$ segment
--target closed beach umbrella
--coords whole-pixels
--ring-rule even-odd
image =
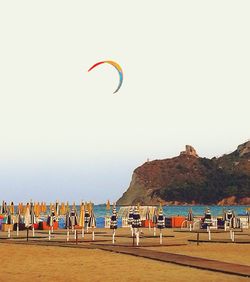
[[[88,229],[90,217],[90,213],[88,209],[88,205],[86,203],[85,207],[86,205],[85,212],[85,222],[87,229],[87,233],[88,231]]]
[[[26,228],[29,228],[31,224],[31,218],[29,204],[27,204],[25,213],[24,218],[24,223]]]
[[[192,224],[194,219],[194,215],[193,214],[192,209],[189,209],[187,217],[187,220],[189,224],[189,226],[190,232],[192,229]]]
[[[77,216],[76,211],[74,207],[74,205],[71,210],[70,216],[71,226],[73,230],[74,228],[74,226],[77,225]]]
[[[150,231],[151,228],[151,216],[149,207],[147,207],[146,214],[145,216],[147,221],[148,221],[148,227]]]
[[[34,205],[31,201],[30,205],[30,209],[31,221],[32,228],[33,238],[34,236],[34,225],[36,222],[35,213],[34,206]]]
[[[157,215],[157,211],[155,207],[154,211],[153,218],[152,220],[154,225],[154,236],[156,236],[156,227],[158,218]]]
[[[133,216],[134,210],[132,206],[131,205],[129,212],[128,219],[127,223],[128,221],[128,226],[129,224],[132,228],[133,219]]]
[[[65,210],[66,214],[68,212],[69,214],[70,210],[68,200],[66,204]]]
[[[112,241],[114,245],[115,239],[115,229],[117,229],[117,215],[116,206],[117,205],[113,204],[112,215],[111,214],[110,225],[110,229],[113,229],[113,237]]]
[[[163,215],[163,211],[161,205],[160,206],[158,213],[157,224],[157,228],[160,229],[160,244],[162,244],[162,229],[164,229],[165,225],[165,220]]]
[[[93,228],[92,229],[92,239],[94,242],[95,238],[94,229],[96,226],[96,219],[94,214],[94,210],[92,208],[91,214],[89,220],[89,227]]]
[[[212,224],[212,217],[211,212],[209,208],[207,208],[205,212],[204,218],[204,222],[209,228]]]
[[[67,230],[67,241],[69,241],[69,230],[71,225],[70,220],[70,212],[68,211],[66,212],[65,221],[65,226]]]
[[[60,202],[56,201],[55,208],[55,213],[57,217],[59,214],[59,206],[60,208],[59,203]]]
[[[80,227],[81,225],[82,229],[82,237],[84,237],[84,233],[85,221],[85,209],[84,204],[82,201],[80,208],[79,224]]]
[[[137,241],[137,245],[139,245],[139,229],[141,226],[141,220],[139,212],[139,206],[136,206],[134,210],[133,217],[132,227],[135,231]]]
[[[15,203],[11,202],[10,207],[10,212],[13,216],[14,212],[14,204]]]
[[[109,213],[110,209],[110,201],[108,200],[106,204],[106,209]]]
[[[192,210],[193,209],[189,209],[187,219],[190,223],[191,222],[194,220],[194,216]]]

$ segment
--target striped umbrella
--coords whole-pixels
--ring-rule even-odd
[[[204,219],[204,223],[208,226],[206,227],[210,227],[212,224],[212,216],[209,208],[207,208],[205,212]]]
[[[113,237],[112,242],[114,245],[115,241],[115,229],[117,229],[117,215],[116,206],[114,202],[113,206],[111,218],[110,223],[110,229],[113,229],[113,235],[112,239]]]
[[[73,232],[75,225],[77,225],[77,217],[76,210],[74,208],[74,204],[73,206],[70,213],[70,219],[72,230]]]
[[[133,216],[134,210],[132,206],[131,205],[129,212],[128,219],[127,223],[128,221],[128,225],[132,226],[133,220]]]
[[[87,234],[88,233],[88,229],[90,218],[90,213],[88,208],[88,204],[86,204],[85,207],[85,222],[87,230]]]
[[[157,224],[157,228],[160,229],[160,244],[162,244],[162,229],[166,228],[165,227],[165,218],[164,218],[162,206],[160,205],[158,213]]]
[[[133,233],[135,233],[137,241],[137,245],[139,245],[139,229],[141,226],[141,220],[139,212],[139,205],[137,205],[136,207],[135,205],[133,216],[132,228],[136,231]]]

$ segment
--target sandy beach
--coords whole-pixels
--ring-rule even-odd
[[[1,258],[1,274],[0,281],[55,281],[127,281],[237,281],[249,281],[248,278],[182,266],[129,255],[114,253],[96,249],[92,246],[93,249],[79,248],[71,243],[71,247],[28,245],[23,240],[22,244],[16,244],[17,240],[2,240],[0,246]],[[164,236],[176,236],[174,237],[166,237],[162,240],[170,245],[166,246],[159,246],[158,238],[141,238],[142,248],[164,252],[175,253],[241,264],[250,266],[250,245],[213,243],[203,243],[198,246],[194,243],[188,243],[187,238],[195,237],[195,234],[175,232],[171,229],[164,229]],[[132,242],[127,228],[117,230],[117,236],[116,245],[131,245]],[[97,230],[96,239],[96,244],[111,245],[111,230]],[[44,241],[52,245],[61,241],[65,243],[65,234],[58,232],[49,243],[47,238],[29,240],[33,243]],[[86,243],[80,242],[78,246],[92,245],[86,242],[92,237],[89,233],[85,238]],[[47,233],[37,231],[37,235],[43,236]],[[143,233],[149,235],[148,230],[144,228]],[[6,233],[1,232],[1,237],[6,237]],[[176,245],[181,243],[186,245]]]

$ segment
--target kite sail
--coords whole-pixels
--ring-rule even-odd
[[[107,63],[115,67],[119,74],[119,83],[117,88],[114,92],[114,94],[118,92],[123,82],[123,72],[121,66],[117,63],[113,61],[102,61],[100,62],[99,62],[93,65],[88,71],[88,72],[90,71],[97,66],[104,63]]]

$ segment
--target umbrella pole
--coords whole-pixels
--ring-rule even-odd
[[[208,234],[208,240],[211,241],[211,234],[210,227],[207,228]]]
[[[17,230],[16,234],[18,238],[19,235],[19,224],[17,224],[17,229],[16,232]]]
[[[114,244],[115,242],[115,229],[113,229],[112,243]]]
[[[162,230],[160,228],[160,244],[162,244]]]
[[[94,229],[92,229],[92,240],[94,241],[95,240],[95,236]]]
[[[151,224],[149,219],[149,226],[148,224],[149,229],[149,233],[151,230]]]
[[[136,243],[138,247],[139,243],[139,229],[137,229],[136,232],[136,237],[137,241],[136,239],[137,242]]]
[[[51,228],[50,226],[49,233],[49,242],[51,239]]]
[[[82,238],[84,238],[84,226],[82,229]]]
[[[27,227],[27,242],[29,238],[29,227]]]
[[[77,234],[76,236],[77,233],[77,230],[75,228],[74,233],[74,237],[76,241]]]
[[[69,239],[69,228],[67,228],[67,239],[66,237],[68,243]]]
[[[54,231],[53,226],[53,222],[51,228],[51,233],[55,232]]]
[[[135,241],[134,243],[135,239],[135,238],[133,230],[132,231],[133,244],[134,247],[134,245]]]
[[[131,234],[133,238],[134,236],[134,229],[131,225]]]
[[[8,238],[10,238],[10,228],[8,228]]]
[[[35,236],[34,227],[34,223],[32,226],[32,236],[34,237]]]
[[[154,227],[154,238],[156,235],[156,227]]]

